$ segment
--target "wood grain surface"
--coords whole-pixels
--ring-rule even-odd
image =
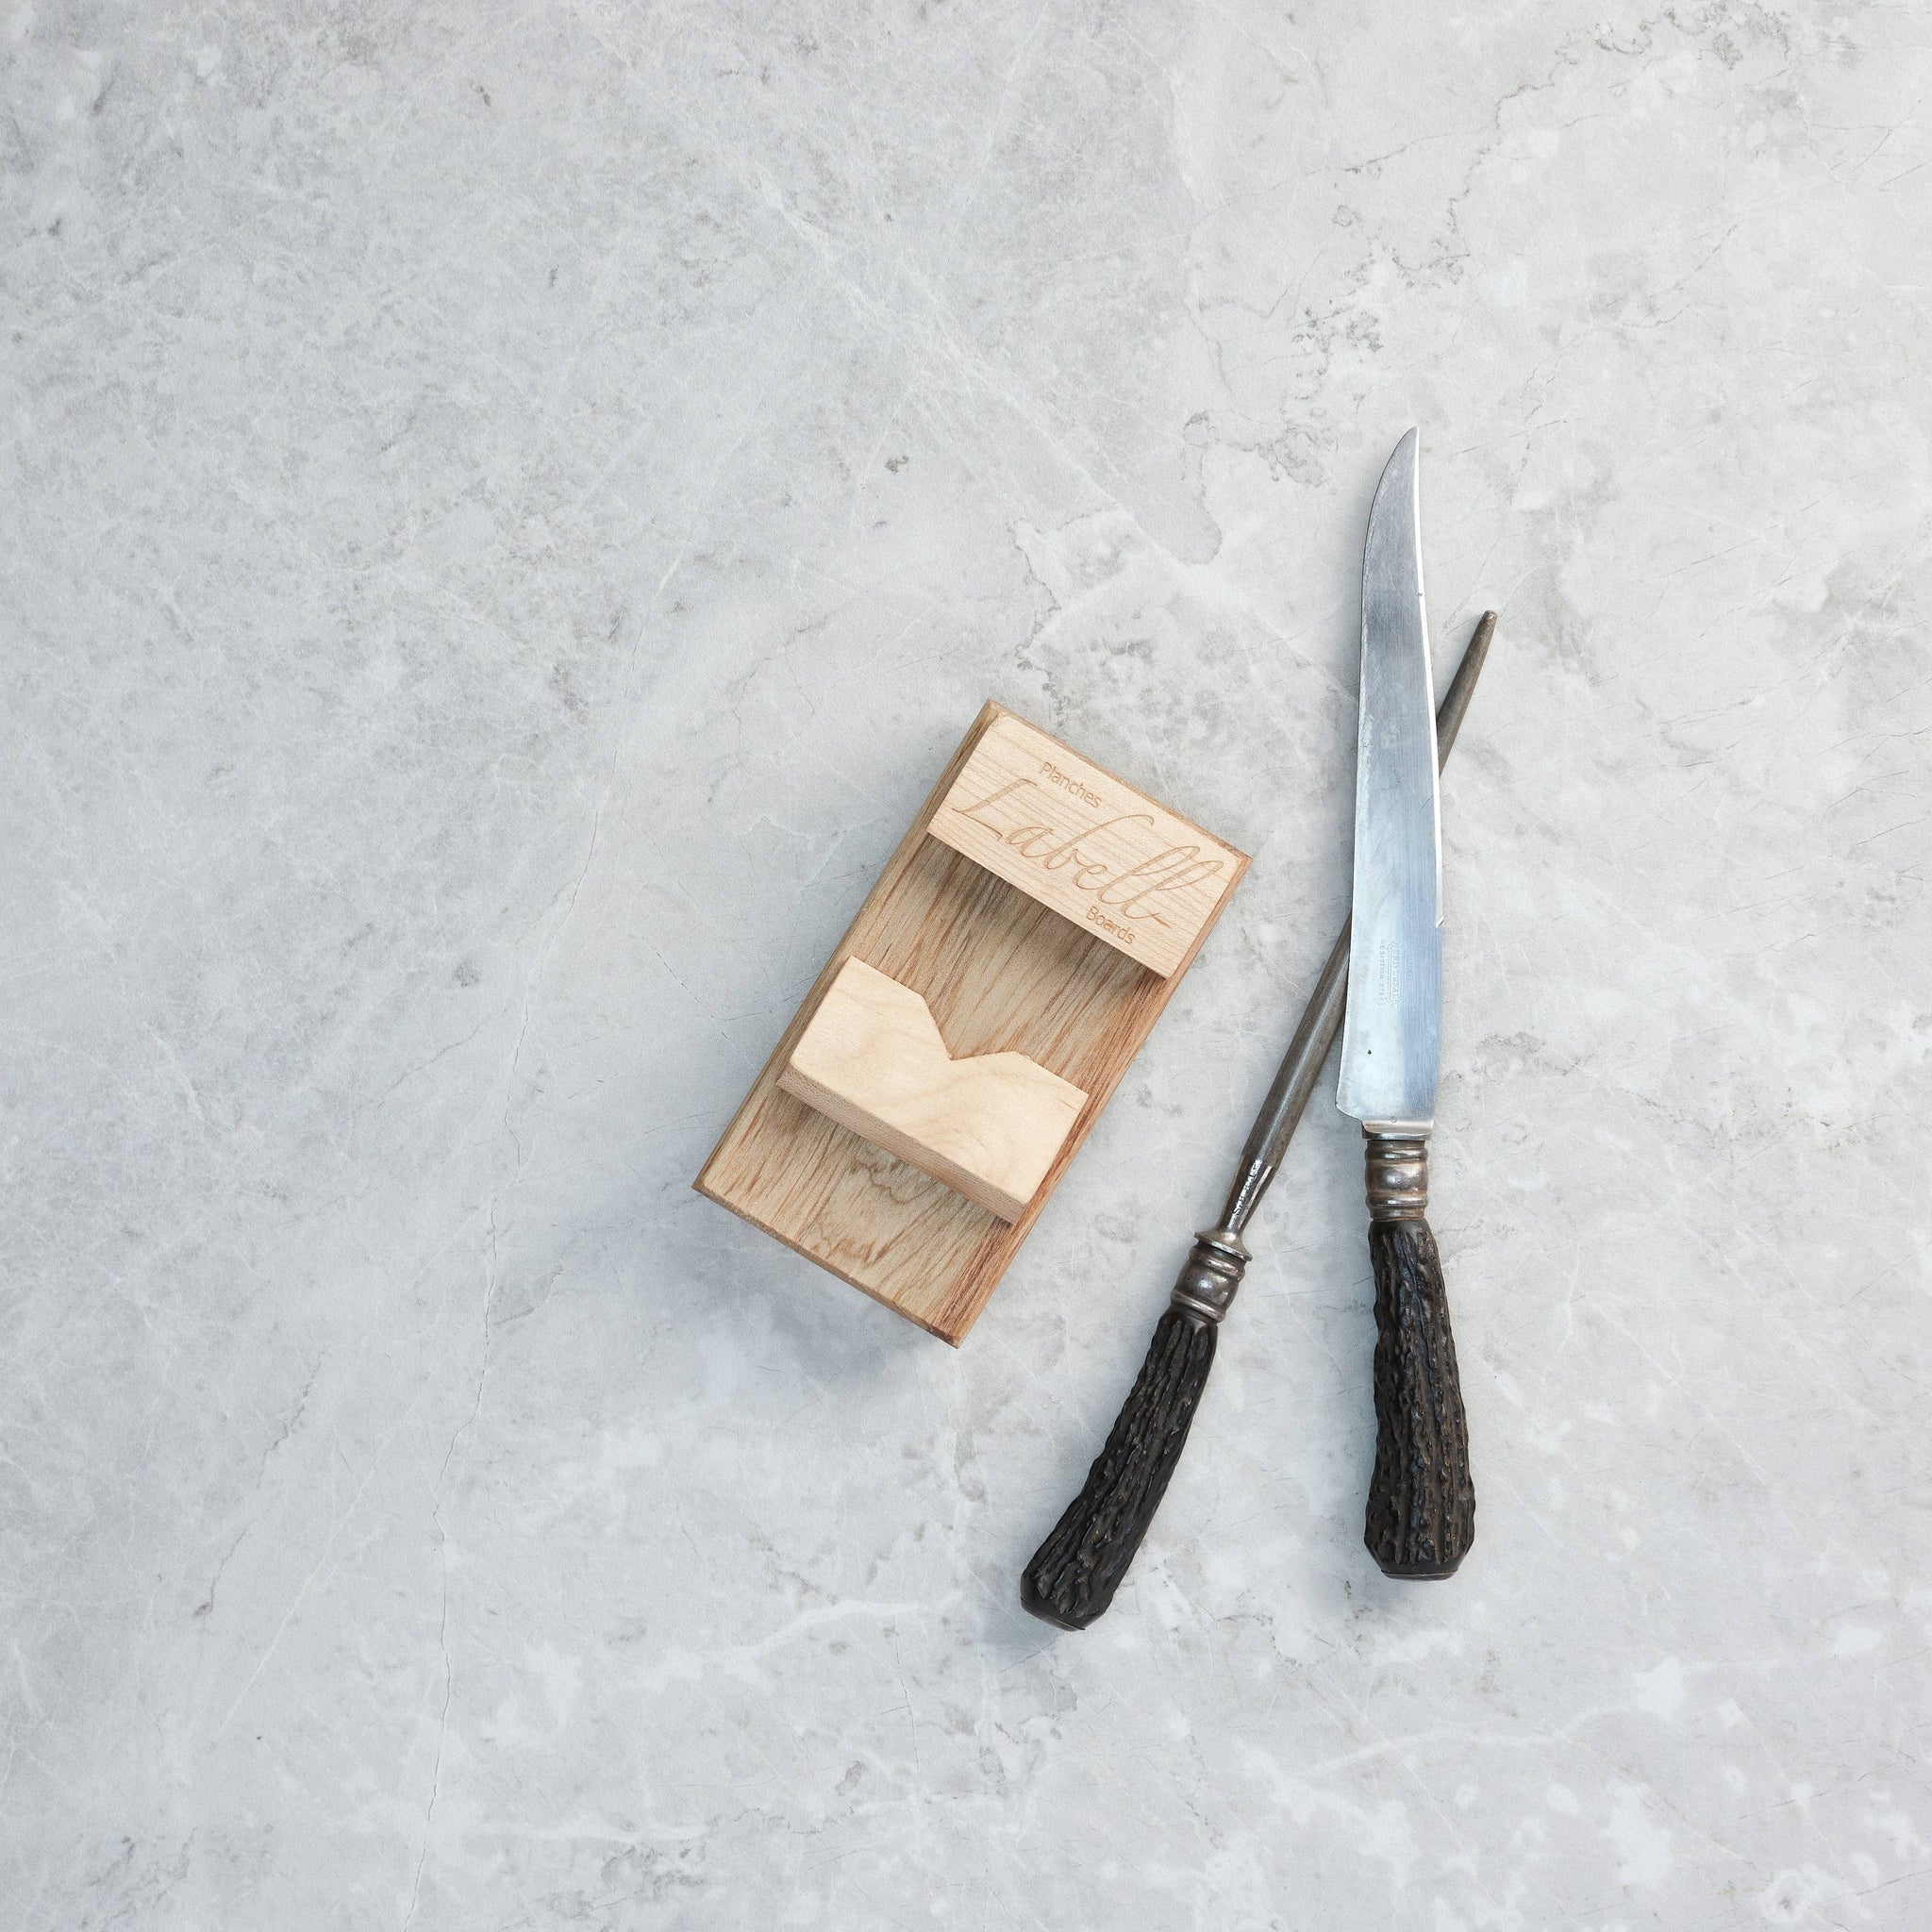
[[[930,835],[930,824],[987,729],[1012,714],[990,703],[975,721],[701,1172],[696,1189],[955,1346],[967,1334],[1228,899],[1224,890],[1174,973],[1162,976]],[[783,1091],[777,1083],[811,1014],[847,959],[856,958],[923,996],[953,1058],[1018,1051],[1088,1094],[1085,1106],[1024,1212],[1010,1224]],[[1228,848],[1237,880],[1248,859]]]

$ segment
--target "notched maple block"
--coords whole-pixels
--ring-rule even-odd
[[[1088,1098],[1086,1092],[1015,1051],[953,1058],[922,995],[850,958],[819,1003],[777,1080],[780,1088],[1008,1223],[1018,1220],[1041,1184]]]
[[[971,728],[697,1178],[696,1189],[954,1345],[971,1327],[1227,902],[1247,858],[995,704]],[[1024,1173],[1003,1175],[996,1206],[967,1192],[968,1168],[927,1122],[920,1150],[893,1138],[908,1130],[848,1055],[834,1054],[833,1078],[804,1040],[827,1004],[854,960],[921,1001],[955,1070],[991,1057],[1021,1056],[1076,1096],[1073,1118],[1030,1190]],[[958,1171],[942,1174],[936,1144]]]

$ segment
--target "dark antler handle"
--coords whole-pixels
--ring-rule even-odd
[[[1366,1513],[1365,1544],[1387,1575],[1407,1579],[1442,1578],[1453,1574],[1473,1542],[1474,1504],[1465,1417],[1440,1256],[1424,1214],[1427,1188],[1427,1138],[1369,1134],[1366,1138],[1371,1256],[1374,1277],[1377,1338],[1373,1370],[1378,1441]]]
[[[1218,1328],[1239,1286],[1250,1255],[1237,1234],[1217,1228],[1198,1235],[1129,1395],[1080,1492],[1031,1559],[1023,1575],[1022,1603],[1032,1614],[1066,1629],[1083,1629],[1107,1611],[1160,1504],[1184,1445],[1214,1357]]]

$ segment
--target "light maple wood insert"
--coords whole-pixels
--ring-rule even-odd
[[[966,736],[701,1172],[697,1190],[955,1345],[967,1334],[1226,903],[1248,859],[994,704],[988,706]],[[953,1060],[1017,1053],[1087,1096],[1040,1183],[1012,1222],[903,1159],[779,1084],[810,1021],[848,960],[856,959],[922,998]],[[1074,842],[1087,862],[1046,866],[1053,852],[1029,837],[1006,842],[1032,820],[1003,820],[981,827],[1005,855],[996,866],[941,838],[936,824],[990,733],[1009,720],[1028,736],[1002,741],[996,755],[1010,765],[1013,743],[1051,747],[1045,756],[1100,800]],[[1085,917],[1102,887],[1093,866],[1115,863],[1112,847],[1092,846],[1099,818],[1122,799],[1156,813],[1165,841],[1131,861],[1137,865],[1173,846],[1198,845],[1200,858],[1225,856],[1227,875],[1167,969],[1147,961],[1143,939],[1170,931],[1126,912],[1119,889],[1099,911],[1135,932],[1133,949]],[[1218,874],[1173,879],[1171,903],[1152,902],[1168,921]],[[959,795],[958,809],[984,801],[994,768],[983,765]],[[1179,854],[1159,876],[1199,862]]]
[[[1246,863],[1242,856],[1015,715],[1004,714],[989,724],[932,820],[931,834],[1124,953],[1166,977],[1184,966]]]
[[[813,1013],[777,1083],[787,1091],[1009,1223],[1020,1219],[1089,1098],[1085,1092],[1016,1051],[953,1058],[923,997],[856,958],[847,960]]]

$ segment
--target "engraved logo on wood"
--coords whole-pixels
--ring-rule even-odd
[[[1072,758],[1064,747],[1017,718],[1006,716],[989,728],[931,824],[932,835],[1165,977],[1188,958],[1203,928],[1241,869],[1240,855],[1100,769]]]

